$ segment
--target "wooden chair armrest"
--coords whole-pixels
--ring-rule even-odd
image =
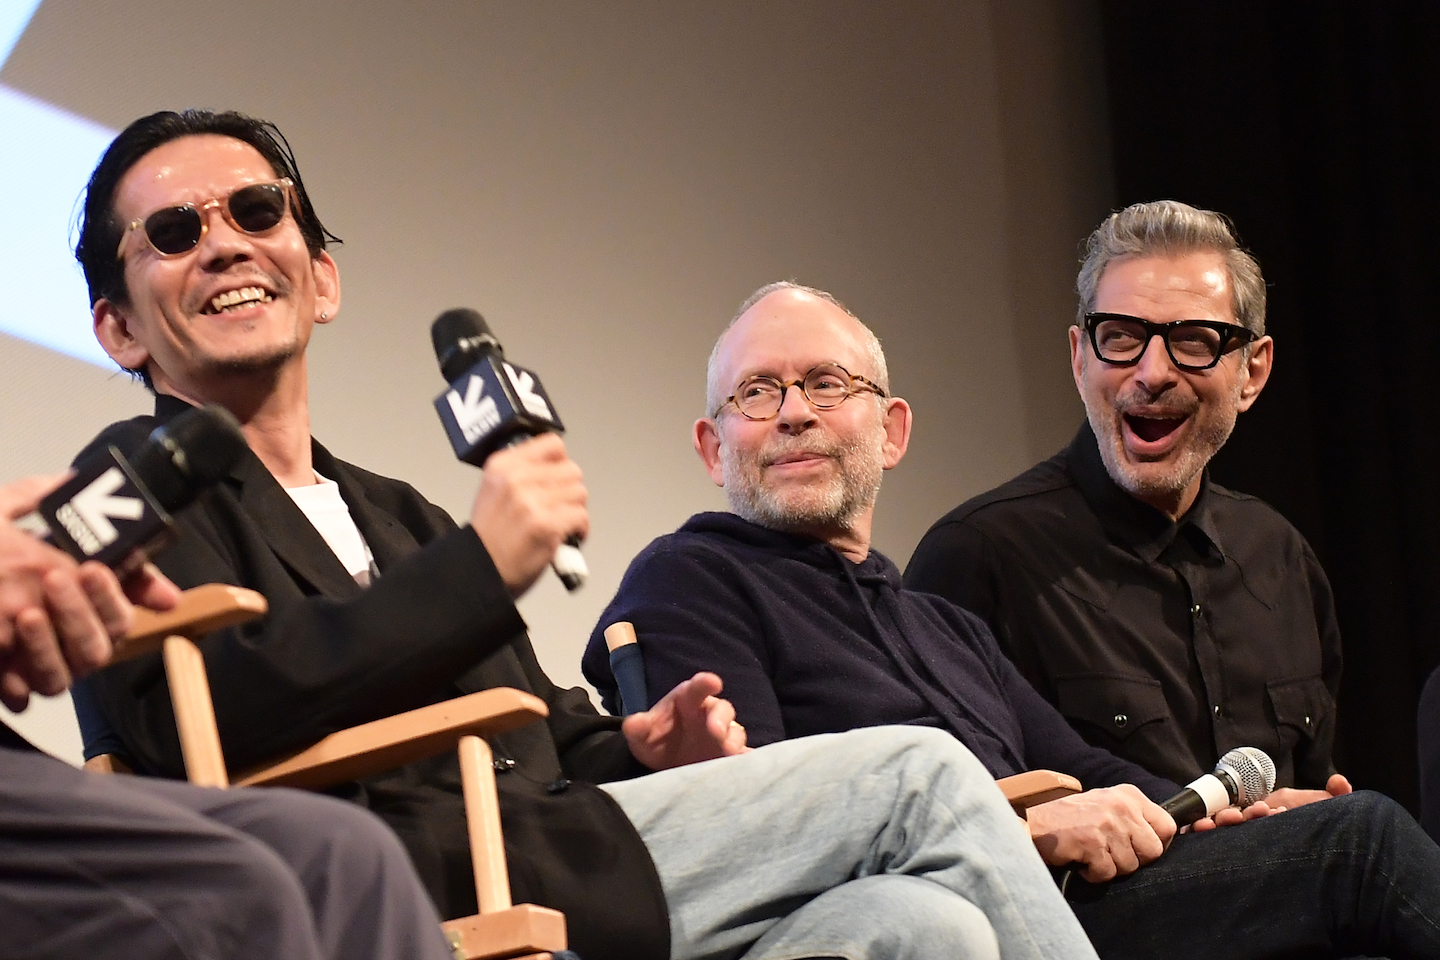
[[[207,584],[184,591],[176,607],[162,613],[137,608],[133,626],[123,639],[116,644],[112,662],[131,658],[158,650],[167,636],[179,635],[194,639],[212,631],[263,616],[269,610],[264,596],[253,590],[222,584]]]
[[[1079,792],[1082,788],[1078,780],[1071,776],[1048,770],[1033,770],[1003,778],[997,782],[1005,796],[1017,813],[1022,813],[1027,808]]]
[[[545,702],[534,696],[511,688],[494,688],[402,713],[332,734],[283,760],[249,772],[234,781],[238,785],[279,785],[310,789],[318,789],[397,767],[453,749],[461,737],[472,734],[484,736],[503,733],[549,715]]]

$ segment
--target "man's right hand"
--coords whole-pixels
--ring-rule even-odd
[[[573,534],[583,538],[588,532],[587,494],[579,467],[568,457],[561,437],[550,432],[496,452],[485,462],[482,482],[472,508],[471,522],[512,596],[518,598],[532,585],[552,559],[560,544]]]
[[[132,600],[154,609],[168,609],[178,601],[179,590],[149,563],[122,587],[111,570],[94,561],[80,565],[64,553],[11,526],[8,521],[35,508],[42,497],[66,478],[62,476],[33,478],[0,487],[0,701],[16,712],[24,709],[32,692],[47,695],[59,694],[72,680],[106,663],[112,652],[111,642],[125,634],[133,620]]]
[[[1080,875],[1089,882],[1102,882],[1131,873],[1160,856],[1178,830],[1172,817],[1133,785],[1123,784],[1113,787],[1094,789],[1029,808],[1026,813],[1026,822],[1037,849],[1046,863],[1055,866],[1078,865]]]

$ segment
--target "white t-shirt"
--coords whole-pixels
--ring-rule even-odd
[[[350,574],[362,585],[369,585],[374,559],[342,497],[337,483],[315,472],[316,484],[285,489],[287,493],[315,527]]]

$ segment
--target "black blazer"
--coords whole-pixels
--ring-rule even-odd
[[[247,451],[229,477],[176,517],[181,538],[157,558],[159,567],[182,587],[222,581],[264,593],[271,610],[262,620],[210,634],[201,641],[227,765],[238,772],[344,728],[482,689],[508,685],[534,694],[549,704],[549,719],[489,740],[497,757],[515,765],[497,777],[512,885],[517,901],[542,903],[567,913],[572,948],[588,959],[668,957],[668,917],[657,873],[634,827],[610,797],[592,784],[646,773],[630,753],[615,718],[599,716],[582,689],[560,690],[542,673],[525,632],[525,626],[478,536],[404,484],[341,462],[312,440],[315,470],[336,481],[382,575],[362,589],[259,459]],[[397,831],[444,916],[473,914],[475,901],[455,756],[410,765],[332,792],[372,809]],[[124,747],[122,758],[142,773],[183,779],[183,764],[162,662],[156,654],[110,667],[85,682]],[[157,396],[156,415],[112,424],[86,450],[108,443],[132,451],[159,425],[189,408],[175,397]]]

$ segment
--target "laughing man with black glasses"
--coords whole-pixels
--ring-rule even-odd
[[[1265,285],[1256,260],[1239,247],[1226,218],[1179,202],[1140,203],[1112,215],[1092,234],[1077,283],[1080,305],[1069,335],[1074,379],[1089,416],[1068,448],[1000,487],[970,500],[934,524],[905,571],[907,585],[946,597],[984,617],[1022,673],[1086,739],[1169,779],[1188,783],[1235,745],[1256,745],[1274,758],[1287,802],[1350,791],[1331,761],[1341,649],[1329,584],[1311,548],[1291,524],[1264,503],[1212,483],[1205,467],[1256,400],[1270,375],[1274,345],[1265,332]]]

